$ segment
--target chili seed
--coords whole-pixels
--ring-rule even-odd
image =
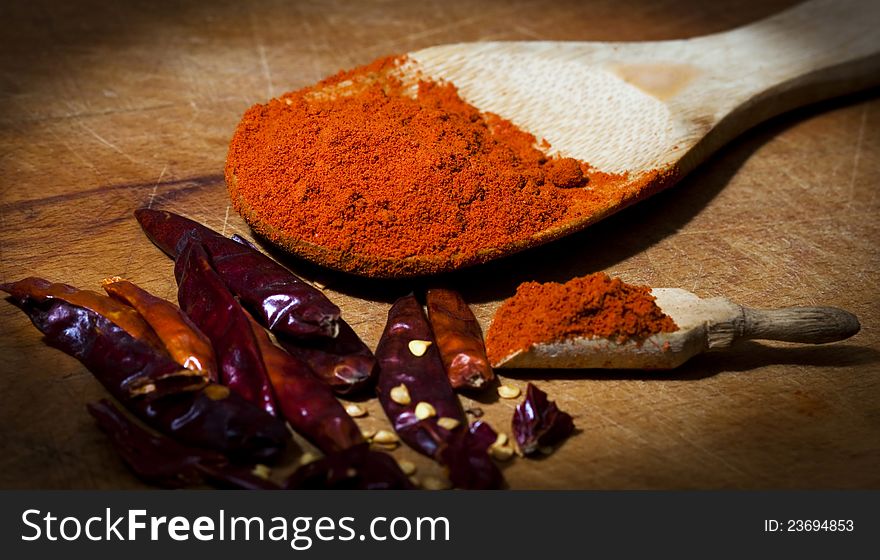
[[[497,434],[496,442],[493,444],[496,446],[502,446],[506,445],[509,439],[507,434],[503,432],[501,432]]]
[[[514,450],[510,446],[500,445],[492,445],[489,449],[489,454],[494,458],[501,461],[506,461],[511,459],[514,454]]]
[[[451,488],[451,484],[448,480],[432,476],[425,476],[421,481],[421,485],[424,489],[429,490],[445,490]]]
[[[357,470],[354,468],[349,467],[345,472],[345,476],[348,478],[354,478],[357,474]]]
[[[539,452],[544,455],[549,455],[553,453],[554,449],[552,446],[544,446],[539,448]]]
[[[381,429],[376,432],[372,439],[373,442],[381,444],[394,444],[398,443],[399,439],[395,433],[385,429]]]
[[[405,384],[400,384],[400,385],[393,387],[390,392],[390,398],[395,402],[402,405],[409,405],[411,402],[411,398],[408,389]]]
[[[344,408],[349,416],[353,417],[362,417],[367,415],[367,411],[359,405],[353,403],[348,405]]]
[[[500,397],[506,399],[515,399],[521,395],[521,391],[518,387],[507,385],[500,385],[497,390]]]
[[[141,386],[130,390],[129,392],[131,396],[137,396],[150,393],[156,391],[156,385],[152,383],[147,383]],[[207,396],[213,400],[219,400],[211,398],[214,393],[211,389],[215,386],[209,385],[204,391]]]
[[[272,470],[266,465],[262,464],[258,464],[253,467],[252,473],[256,476],[264,479],[268,479]]]
[[[429,403],[425,402],[419,402],[415,409],[415,415],[419,420],[423,420],[432,417],[436,415],[436,411],[434,407]]]
[[[425,340],[419,340],[417,339],[409,341],[408,346],[409,350],[414,356],[419,357],[423,356],[427,350],[427,349],[433,342]]]
[[[401,470],[405,475],[410,476],[414,474],[417,469],[416,465],[412,462],[404,459],[397,460],[399,466]]]
[[[305,465],[311,463],[318,459],[316,455],[310,452],[306,452],[299,458],[299,465]]]
[[[374,428],[365,428],[361,430],[362,437],[363,436],[366,440],[370,440],[377,434],[377,430]]]
[[[460,425],[460,421],[456,419],[448,417],[440,417],[437,421],[438,425],[443,428],[451,431]]]

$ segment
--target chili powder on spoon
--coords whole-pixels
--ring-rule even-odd
[[[225,172],[233,205],[260,234],[294,252],[302,243],[348,255],[361,255],[373,263],[359,273],[394,276],[395,270],[368,269],[394,266],[393,261],[425,255],[455,264],[472,264],[492,257],[484,249],[513,245],[579,216],[599,214],[640,187],[626,176],[601,173],[582,161],[546,154],[551,146],[496,115],[482,112],[460,98],[455,85],[412,76],[406,57],[388,57],[254,106],[246,112],[231,140]]]
[[[527,282],[520,285],[514,296],[504,301],[496,313],[486,337],[487,354],[491,363],[495,364],[517,351],[524,350],[537,343],[548,343],[576,338],[607,338],[622,344],[631,339],[642,339],[661,332],[671,332],[679,330],[673,319],[664,313],[656,303],[650,287],[633,285],[601,272],[570,280],[563,284],[552,282],[547,283]]]

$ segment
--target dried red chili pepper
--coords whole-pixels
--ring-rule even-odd
[[[294,338],[288,337],[279,332],[275,333],[278,341],[289,353],[306,362],[314,374],[332,388],[337,394],[344,395],[357,392],[370,385],[375,376],[376,362],[373,354],[369,347],[364,343],[347,322],[340,317],[338,321],[339,330],[336,337]],[[257,247],[248,240],[234,233],[230,238],[257,251]]]
[[[164,348],[163,344],[147,321],[133,308],[91,290],[82,290],[64,283],[54,283],[42,278],[29,277],[13,283],[6,284],[1,288],[16,298],[28,297],[38,299],[54,298],[62,300],[76,306],[88,309],[106,318],[135,338],[156,348]]]
[[[365,442],[357,425],[327,386],[317,379],[306,364],[274,344],[262,326],[251,319],[251,326],[276,396],[279,408],[294,430],[302,434],[325,453],[332,453]]]
[[[370,349],[339,315],[339,309],[325,295],[258,250],[253,244],[237,235],[230,239],[198,223],[167,211],[140,209],[134,213],[150,239],[169,256],[177,257],[185,237],[195,235],[202,240],[217,272],[227,286],[257,318],[261,323],[272,331],[287,350],[308,363],[314,373],[328,384],[339,394],[349,394],[369,386],[374,379],[376,362]]]
[[[459,293],[451,290],[441,289],[432,289],[427,292],[426,300],[429,318],[448,377],[453,388],[479,388],[495,378],[487,357],[481,328],[472,312]]]
[[[81,307],[59,298],[48,296],[31,281],[0,285],[0,289],[11,294],[10,301],[24,311],[43,334],[46,343],[78,359],[112,395],[141,420],[158,430],[186,444],[212,449],[241,460],[257,461],[273,459],[282,451],[289,438],[284,424],[220,385],[206,383],[189,375],[181,377],[174,374],[182,369],[166,352],[137,339],[105,317],[89,308]],[[137,392],[130,387],[141,387]]]
[[[497,489],[504,485],[503,477],[489,455],[489,449],[497,440],[497,434],[486,422],[478,421],[470,426],[468,430],[454,430],[451,437],[447,440],[446,444],[440,451],[439,461],[447,467],[450,475],[450,480],[454,486],[469,489]]]
[[[369,450],[358,426],[335,397],[329,387],[314,376],[308,365],[274,344],[265,330],[253,319],[251,324],[277,397],[279,407],[295,431],[302,434],[326,454],[322,459],[300,468],[288,483],[289,487],[318,488],[392,488],[405,489],[412,485],[393,459],[385,453]]]
[[[140,478],[146,482],[170,488],[176,488],[201,483],[206,480],[220,485],[248,489],[277,489],[277,485],[252,473],[249,469],[232,465],[225,456],[217,452],[183,445],[167,437],[147,431],[133,422],[107,400],[87,404],[87,409],[99,426],[108,436],[114,448],[131,470]]]
[[[165,355],[165,350],[163,344],[151,327],[133,308],[96,292],[79,289],[63,283],[54,283],[41,278],[29,277],[14,283],[4,284],[0,288],[11,295],[11,301],[20,307],[19,302],[28,301],[37,301],[42,302],[59,301],[91,312],[112,322],[115,326],[151,349]],[[176,367],[169,370],[163,370],[152,368],[134,373],[128,378],[118,380],[121,389],[132,395],[145,393],[155,390],[157,380],[173,377],[191,377],[194,372]],[[196,383],[200,380],[190,379],[188,383]]]
[[[344,395],[358,392],[371,385],[375,378],[377,367],[373,353],[346,322],[340,319],[338,335],[334,338],[310,339],[294,339],[281,335],[276,335],[279,342],[289,353],[306,362],[317,377],[330,387],[337,394]]]
[[[546,393],[529,383],[527,387],[525,399],[522,403],[516,406],[512,421],[512,430],[519,449],[526,455],[532,454],[544,447],[553,446],[568,437],[575,430],[572,417],[559,409],[555,402],[549,401]]]
[[[465,488],[497,488],[503,483],[500,472],[476,442],[471,442],[466,417],[447,377],[429,325],[421,306],[414,296],[410,295],[397,300],[388,313],[388,321],[376,351],[376,357],[379,363],[378,388],[379,400],[401,439],[414,449],[439,461],[447,467],[453,484]]]
[[[247,400],[259,406],[271,414],[277,414],[277,405],[259,349],[251,327],[248,315],[222,281],[214,269],[213,264],[199,239],[192,237],[182,246],[175,263],[175,274],[178,285],[178,298],[180,306],[198,328],[206,335],[213,345],[222,382]]]
[[[340,310],[322,292],[302,280],[269,257],[247,245],[232,240],[196,222],[170,212],[150,209],[140,209],[135,212],[135,216],[148,236],[160,249],[173,258],[182,250],[185,237],[195,236],[202,242],[217,272],[227,286],[241,301],[244,306],[253,311],[260,321],[273,331],[299,337],[336,337]]]
[[[176,362],[187,369],[205,376],[206,380],[217,382],[215,355],[209,339],[194,326],[182,310],[171,303],[147,292],[131,282],[115,277],[106,279],[102,283],[104,290],[113,298],[135,309],[138,313],[153,329],[167,351]]]
[[[397,463],[390,455],[370,450],[368,444],[362,443],[345,450],[329,455],[301,467],[285,482],[285,489],[397,489],[402,490],[413,489],[414,485],[400,469]]]

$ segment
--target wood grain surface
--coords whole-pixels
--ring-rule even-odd
[[[698,357],[676,372],[502,371],[506,382],[522,387],[533,380],[573,416],[580,431],[548,458],[507,462],[504,471],[511,488],[880,488],[880,342],[878,332],[880,104],[876,90],[790,113],[747,132],[674,188],[566,240],[475,269],[418,282],[385,282],[354,279],[287,259],[296,272],[323,283],[355,329],[375,346],[391,301],[411,289],[443,284],[461,289],[486,328],[500,300],[511,295],[522,280],[559,281],[599,270],[658,287],[682,287],[705,297],[722,295],[747,306],[835,305],[858,314],[863,331],[847,342],[826,346],[746,343],[735,350]],[[222,173],[227,145],[239,117],[249,105],[377,57],[448,42],[487,40],[648,40],[687,37],[726,29],[770,14],[791,4],[783,0],[706,2],[696,0],[564,2],[527,1],[237,2],[60,2],[35,0],[2,3],[0,22],[0,281],[35,275],[94,289],[105,276],[122,275],[169,299],[176,299],[171,264],[141,233],[131,213],[140,206],[171,208],[224,232],[251,234],[228,204]],[[79,362],[41,344],[39,334],[19,310],[0,303],[0,488],[135,488],[144,486],[126,470],[85,411],[84,404],[106,394]],[[476,404],[495,427],[508,430],[514,402],[486,397]],[[440,470],[406,448],[394,454],[416,461],[422,475]],[[374,398],[363,426],[388,426]]]

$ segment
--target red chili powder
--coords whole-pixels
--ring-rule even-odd
[[[671,332],[679,329],[674,321],[658,307],[649,287],[629,284],[600,272],[574,279],[564,284],[527,282],[520,285],[514,296],[505,301],[497,311],[486,337],[487,353],[491,363],[497,363],[514,352],[526,349],[536,343],[560,341],[580,337],[590,338],[595,337],[613,339],[620,343],[633,339],[642,339],[660,332]]]
[[[454,85],[427,80],[402,82],[400,68],[406,57],[388,57],[249,108],[232,137],[225,171],[233,204],[255,230],[281,246],[327,265],[367,274],[395,276],[395,261],[425,255],[457,265],[470,264],[493,257],[480,248],[509,246],[582,215],[597,216],[635,196],[653,177],[631,182],[626,175],[604,174],[575,159],[546,156],[549,145],[496,115],[482,112],[461,99]],[[335,257],[314,249],[316,245],[340,254]]]

